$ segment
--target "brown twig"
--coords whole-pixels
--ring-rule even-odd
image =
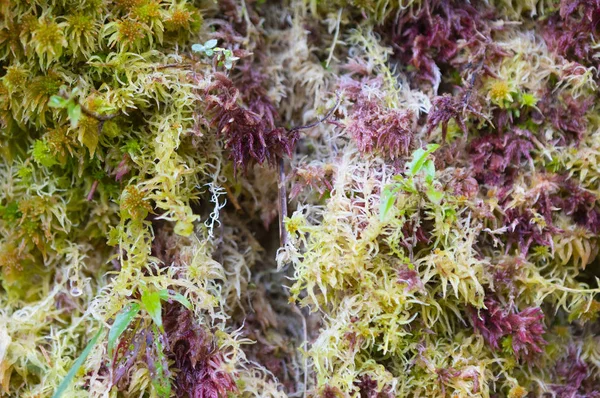
[[[224,185],[226,192],[228,198],[234,207],[237,211],[241,211],[243,210],[241,206],[233,194],[230,188],[226,185]]]
[[[102,115],[92,111],[85,107],[83,104],[79,103],[80,108],[81,106],[82,113],[89,117],[91,117],[97,120],[102,123],[113,119],[120,115],[120,113],[111,114],[107,115]]]
[[[171,64],[167,64],[158,66],[157,65],[156,70],[159,70],[171,68],[184,68],[191,67],[191,64],[172,63]]]
[[[312,123],[307,125],[295,127],[290,130],[290,132],[293,132],[312,128],[324,122],[331,117],[340,104],[340,96],[338,92],[336,92],[336,99],[337,97],[336,103],[328,112],[323,118]]]
[[[80,102],[78,100],[77,104],[80,106],[82,113],[89,117],[93,118],[101,122],[101,126],[105,122],[113,119],[120,115],[120,112],[112,114],[106,115],[102,115],[93,111],[89,109]],[[66,93],[62,92],[58,94],[63,98],[68,101],[71,99]]]
[[[287,204],[286,176],[285,173],[285,165],[283,157],[279,157],[278,160],[278,204],[279,220],[280,242],[282,246],[286,246],[288,239],[287,232],[284,224],[284,220],[288,213]],[[298,131],[312,128],[324,122],[332,116],[340,103],[340,96],[338,92],[336,92],[336,104],[327,113],[324,117],[310,124],[293,128],[289,131],[290,133]]]
[[[278,203],[279,221],[280,242],[281,246],[286,246],[288,240],[287,231],[284,224],[284,220],[288,213],[287,206],[287,200],[286,181],[284,159],[281,157],[279,157],[278,162],[278,185],[279,199]]]

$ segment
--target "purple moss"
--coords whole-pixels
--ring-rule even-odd
[[[468,2],[457,0],[428,0],[423,2],[421,6],[417,12],[400,14],[395,20],[387,25],[386,30],[391,37],[391,43],[396,53],[402,62],[414,66],[419,72],[419,77],[434,84],[437,78],[439,66],[445,64],[455,67],[468,63],[466,57],[460,56],[463,49],[468,49],[477,57],[485,56],[486,51],[491,54],[500,53],[491,43],[491,37],[494,26],[488,22],[494,17],[493,10],[480,6],[476,6]]]
[[[378,81],[365,81],[361,83],[348,79],[342,81],[341,87],[350,99],[354,101],[346,127],[347,131],[355,141],[360,151],[364,153],[376,153],[392,159],[409,154],[413,141],[413,134],[411,130],[414,116],[412,112],[392,109],[384,105],[382,101],[371,97],[363,90],[366,85],[372,84],[377,85]]]
[[[273,128],[274,116],[271,108],[262,100],[251,103],[255,111],[244,107],[238,103],[240,92],[229,78],[221,73],[215,73],[213,83],[207,88],[206,99],[208,106],[208,112],[212,114],[211,126],[216,126],[220,135],[225,138],[225,146],[228,150],[237,168],[246,169],[253,161],[262,164],[266,162],[272,165],[276,164],[278,158],[286,155],[290,156],[297,139],[297,132],[289,132],[282,128]]]
[[[528,362],[532,361],[536,355],[542,352],[542,347],[548,343],[541,337],[545,333],[544,318],[544,314],[539,307],[530,307],[518,312],[516,308],[508,309],[504,308],[499,302],[489,296],[485,301],[486,308],[478,311],[474,309],[471,310],[471,321],[476,332],[482,335],[486,342],[495,350],[499,349],[501,340],[505,337],[512,337],[512,342],[511,347],[517,359],[522,358]]]
[[[568,95],[558,96],[550,93],[546,93],[538,104],[539,112],[534,112],[532,118],[535,122],[540,124],[545,121],[549,123],[554,128],[563,133],[564,137],[562,141],[568,143],[573,141],[577,142],[581,141],[586,130],[587,126],[586,114],[593,102],[593,98],[587,98],[583,100],[578,100]]]
[[[532,141],[532,136],[529,131],[520,129],[514,129],[513,131],[502,135],[495,135],[491,134],[475,139],[470,143],[469,150],[476,179],[481,183],[493,186],[504,186],[511,183],[516,175],[522,162],[527,160],[532,161],[531,153],[534,148]]]
[[[216,398],[225,397],[230,392],[236,392],[236,387],[233,376],[222,370],[223,359],[213,339],[194,318],[193,313],[177,304],[169,308],[164,315],[164,326],[171,353],[170,357],[174,360],[174,366],[178,371],[175,377],[175,391],[178,397],[201,398]]]
[[[550,49],[567,59],[577,61],[589,65],[595,65],[596,61],[593,57],[594,52],[592,47],[599,37],[598,23],[600,22],[600,1],[596,0],[561,0],[559,11],[550,16],[545,25],[544,38]]]

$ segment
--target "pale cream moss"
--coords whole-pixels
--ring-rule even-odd
[[[315,0],[303,0],[313,14],[317,15],[345,8],[365,13],[375,22],[381,23],[389,17],[397,13],[408,10],[417,9],[421,6],[421,0],[398,0],[394,1],[384,0],[337,0],[333,1]]]
[[[292,243],[280,252],[280,266],[293,264],[295,272],[291,293],[299,303],[326,314],[323,326],[308,350],[316,375],[316,389],[324,396],[358,396],[361,381],[366,377],[374,382],[376,390],[401,396],[438,396],[449,394],[489,397],[496,390],[519,397],[531,391],[549,391],[550,377],[540,368],[519,367],[509,338],[504,340],[502,352],[493,351],[480,335],[465,327],[472,315],[465,308],[485,310],[484,298],[498,282],[494,274],[500,265],[515,264],[518,270],[513,282],[516,296],[509,296],[519,308],[544,305],[567,314],[574,319],[595,319],[595,290],[577,280],[580,273],[597,253],[596,239],[590,232],[573,226],[572,221],[558,217],[555,221],[562,233],[554,235],[554,246],[536,248],[527,260],[515,253],[505,254],[498,238],[507,232],[490,215],[501,211],[492,189],[488,197],[456,197],[447,189],[441,202],[432,202],[423,193],[399,192],[386,217],[381,219],[381,193],[392,181],[393,170],[380,159],[358,155],[352,144],[322,127],[318,137],[328,137],[327,145],[313,140],[314,150],[320,164],[334,163],[332,179],[333,186],[326,199],[313,204],[314,195],[301,196],[301,206],[285,223]],[[497,78],[487,80],[482,89],[483,95],[497,105],[536,108],[538,96],[553,76],[566,76],[558,89],[572,96],[582,95],[582,86],[562,72],[569,66],[553,57],[539,41],[521,32],[505,46],[513,54],[494,68]],[[402,89],[400,102],[394,84],[386,84],[389,51],[362,38],[362,32],[354,32],[352,54],[359,57],[367,72],[379,68],[376,75],[383,76],[384,84],[369,92],[375,97],[391,99],[390,105],[402,104],[417,111],[428,110],[418,91],[413,97]],[[536,170],[543,163],[538,156],[522,165],[523,170],[510,190],[508,208],[531,209],[541,193],[554,191]],[[431,232],[430,240],[414,249],[418,226],[426,224]],[[436,172],[439,181],[453,181],[455,169]],[[532,138],[536,150],[544,156],[542,139]],[[533,219],[541,229],[547,227],[544,217],[539,215]],[[566,353],[565,349],[557,349],[548,366]],[[344,114],[351,105],[341,102],[338,112]],[[418,130],[416,136],[426,141]]]
[[[496,8],[510,19],[515,20],[519,20],[523,17],[543,17],[556,10],[557,0],[493,0],[489,2],[494,5]]]
[[[595,71],[580,64],[569,61],[550,52],[542,37],[538,33],[531,30],[519,31],[507,30],[500,33],[497,43],[504,51],[508,52],[509,56],[503,59],[496,71],[499,80],[507,83],[511,90],[539,95],[551,79],[559,79],[553,88],[554,91],[567,93],[575,98],[591,94],[597,90],[597,84],[594,78]]]
[[[453,301],[482,307],[484,294],[482,284],[489,280],[484,261],[480,260],[473,249],[474,236],[464,236],[470,226],[457,224],[457,220],[442,213],[436,216],[436,205],[418,195],[408,194],[400,195],[393,210],[385,221],[380,220],[379,194],[391,177],[378,160],[361,160],[352,147],[346,147],[344,158],[334,176],[335,185],[325,208],[314,208],[303,216],[297,212],[287,223],[296,233],[291,238],[297,248],[280,253],[282,262],[292,261],[296,271],[292,293],[304,304],[328,312],[330,316],[318,339],[312,344],[309,354],[314,362],[318,386],[329,385],[347,392],[356,391],[354,381],[367,375],[397,393],[417,388],[402,373],[409,370],[403,361],[416,346],[418,340],[410,331],[410,325],[420,324],[443,335],[458,320],[451,314],[459,309]],[[405,238],[401,226],[408,222],[420,225],[420,208],[430,214],[426,218],[432,220],[436,226],[438,248],[430,254],[410,252],[400,246],[400,240]],[[368,352],[387,357],[394,361],[394,365],[385,370],[370,359]],[[401,282],[403,272],[411,276],[411,269],[415,278]],[[456,391],[468,391],[457,383]],[[420,377],[413,382],[428,384]],[[433,368],[431,379],[438,379]],[[472,388],[472,380],[464,382]],[[484,377],[491,377],[486,369]]]
[[[295,283],[290,292],[303,304],[327,313],[324,325],[308,352],[317,375],[317,389],[333,388],[353,396],[358,393],[356,381],[367,376],[385,391],[404,396],[439,396],[445,393],[486,397],[501,383],[514,384],[515,377],[522,377],[521,371],[507,364],[515,361],[512,350],[502,353],[493,352],[480,336],[461,331],[467,316],[460,308],[484,308],[485,289],[494,283],[490,259],[507,265],[511,260],[491,250],[483,258],[477,245],[485,226],[472,215],[475,208],[461,208],[450,195],[441,203],[450,206],[446,210],[415,193],[400,193],[385,220],[380,219],[379,193],[390,180],[390,176],[379,160],[359,158],[352,147],[344,147],[345,154],[334,176],[335,184],[325,207],[302,207],[287,222],[292,244],[280,253],[281,265],[291,261],[295,268]],[[596,252],[590,243],[572,243],[571,249],[566,249],[567,242],[561,242],[555,255],[536,260],[541,268],[530,263],[523,263],[515,280],[520,306],[538,306],[545,302],[578,318],[597,292],[576,280],[579,268]],[[427,219],[434,223],[431,246],[415,252],[399,243],[411,238],[411,230],[402,226],[421,225]],[[516,195],[512,206],[529,206],[527,198]],[[386,367],[378,366],[377,357],[385,361]],[[545,377],[537,373],[525,377]],[[427,217],[420,220],[423,210]]]

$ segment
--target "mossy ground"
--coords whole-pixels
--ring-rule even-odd
[[[422,397],[600,397],[599,251],[600,215],[600,131],[598,81],[600,3],[580,0],[367,0],[363,1],[271,0],[0,0],[0,395],[10,397]]]

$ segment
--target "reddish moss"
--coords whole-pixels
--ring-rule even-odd
[[[595,65],[594,54],[592,47],[598,40],[599,35],[598,24],[600,21],[600,3],[596,0],[561,0],[559,11],[550,16],[545,24],[544,37],[550,49],[563,56],[569,59],[584,63],[588,65]]]
[[[385,388],[379,389],[377,381],[372,379],[370,376],[366,375],[361,377],[359,381],[355,382],[355,386],[359,389],[360,398],[391,398],[396,396],[390,392],[389,388]]]
[[[538,104],[539,112],[534,112],[532,118],[535,122],[540,124],[546,122],[563,134],[563,138],[557,143],[568,143],[574,141],[578,142],[582,140],[587,128],[587,123],[586,114],[590,108],[593,102],[593,98],[577,99],[567,95],[558,96],[548,92],[542,98]]]
[[[269,107],[262,102],[254,102],[253,105],[258,112],[263,111],[262,115],[239,104],[240,92],[229,78],[221,73],[215,73],[213,82],[206,91],[206,100],[208,104],[208,112],[213,115],[210,125],[218,127],[218,131],[225,139],[225,146],[228,150],[237,168],[247,169],[251,162],[276,164],[278,158],[286,155],[290,156],[297,139],[297,132],[289,132],[282,128],[274,128],[273,123],[274,116]]]
[[[174,305],[167,309],[163,317],[165,330],[170,348],[170,356],[174,361],[174,366],[178,371],[174,381],[177,397],[202,398],[216,398],[225,397],[230,392],[236,392],[236,386],[232,375],[222,370],[223,359],[213,339],[195,319],[193,313],[178,305]]]
[[[522,162],[526,160],[532,161],[531,153],[534,149],[531,133],[526,130],[516,129],[510,133],[502,135],[486,135],[471,142],[469,150],[476,179],[481,183],[493,186],[502,186],[511,183],[519,169]]]
[[[411,111],[403,111],[386,107],[381,100],[371,98],[364,88],[372,84],[375,89],[379,85],[379,81],[364,80],[360,82],[348,79],[343,79],[340,86],[346,94],[354,103],[346,127],[347,131],[355,141],[360,151],[364,153],[376,153],[392,159],[409,154],[413,141],[414,134],[411,130],[414,117]]]
[[[471,320],[475,331],[481,334],[489,345],[495,350],[499,349],[500,340],[505,337],[509,337],[512,339],[511,346],[516,357],[530,361],[534,359],[535,355],[542,352],[542,348],[546,343],[542,336],[545,332],[544,319],[544,315],[541,309],[537,307],[530,307],[520,311],[515,308],[509,309],[503,308],[498,301],[490,297],[485,300],[486,309],[478,310],[471,309]]]
[[[483,56],[487,52],[494,54],[501,52],[493,46],[491,37],[494,26],[488,22],[494,18],[494,11],[481,5],[476,7],[473,3],[457,0],[425,0],[417,12],[400,14],[392,23],[388,24],[386,31],[391,37],[391,44],[402,62],[413,65],[419,72],[419,78],[435,83],[438,78],[440,65],[447,64],[456,67],[471,61],[459,56],[463,49],[469,49],[475,57]]]

